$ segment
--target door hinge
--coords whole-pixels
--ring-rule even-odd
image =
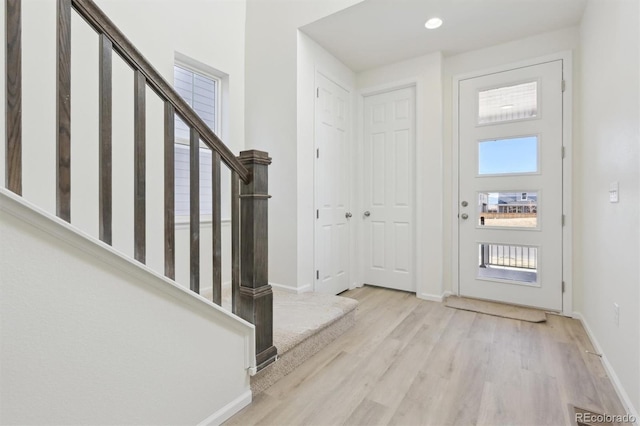
[[[319,277],[319,270],[316,270],[316,278],[318,281]]]
[[[566,282],[562,281],[562,293],[566,292],[565,291],[565,283]]]
[[[319,209],[317,209],[316,212],[316,218],[319,219]]]
[[[319,158],[319,148],[317,148],[316,151],[316,158]]]
[[[563,80],[561,82],[561,91],[564,92],[565,92],[566,88],[566,82],[567,81]]]
[[[565,226],[565,216],[563,213],[562,218],[562,226]]]
[[[318,86],[316,92],[316,97],[319,98],[320,93],[319,88]]]
[[[561,158],[564,159],[566,155],[566,151],[564,145],[561,149]]]

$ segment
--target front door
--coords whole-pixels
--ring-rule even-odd
[[[349,95],[346,90],[318,72],[316,77],[317,86],[315,108],[315,141],[316,145],[315,160],[315,201],[316,205],[315,250],[316,278],[315,292],[337,294],[348,289],[349,285],[348,267],[349,263],[349,228],[347,207],[349,198],[349,148],[348,143],[349,118]]]
[[[415,88],[411,87],[366,97],[364,101],[364,135],[363,160],[364,164],[363,191],[364,211],[360,213],[364,222],[364,239],[363,243],[364,263],[364,283],[406,291],[415,292],[414,271],[414,176],[415,150]]]
[[[459,197],[458,215],[459,237],[459,289],[460,295],[558,311],[562,310],[562,228],[563,224],[562,197],[563,144],[562,139],[562,60],[545,63],[459,81]]]

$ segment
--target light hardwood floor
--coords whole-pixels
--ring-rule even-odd
[[[372,287],[364,287],[341,294],[360,301],[355,326],[302,365],[254,399],[253,403],[228,421],[227,425],[554,425],[571,425],[568,403],[599,412],[624,415],[623,409],[598,357],[584,352],[593,350],[585,331],[577,320],[549,315],[546,323],[535,324],[453,309],[438,303],[419,300],[413,294]]]

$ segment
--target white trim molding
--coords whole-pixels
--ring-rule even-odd
[[[285,291],[290,293],[299,294],[309,292],[313,291],[312,290],[312,286],[311,284],[307,284],[303,286],[299,287],[295,287],[287,285],[270,282],[269,284],[274,288]]]
[[[445,295],[436,295],[424,293],[418,293],[416,294],[419,299],[435,302],[441,303],[444,299]]]
[[[601,355],[602,364],[613,385],[613,386],[627,413],[635,417],[635,426],[640,426],[640,415],[636,407],[634,407],[632,402],[621,382],[613,367],[610,363],[606,355],[603,351],[601,346],[596,338],[584,316],[579,312],[573,312],[573,318],[578,319],[582,324],[596,352]]]
[[[198,426],[218,426],[230,418],[252,402],[252,394],[250,389],[226,405],[199,423]]]

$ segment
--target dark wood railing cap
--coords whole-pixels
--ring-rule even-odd
[[[272,159],[267,152],[256,150],[247,150],[240,152],[238,159],[243,164],[258,164],[269,165],[272,163]]]

